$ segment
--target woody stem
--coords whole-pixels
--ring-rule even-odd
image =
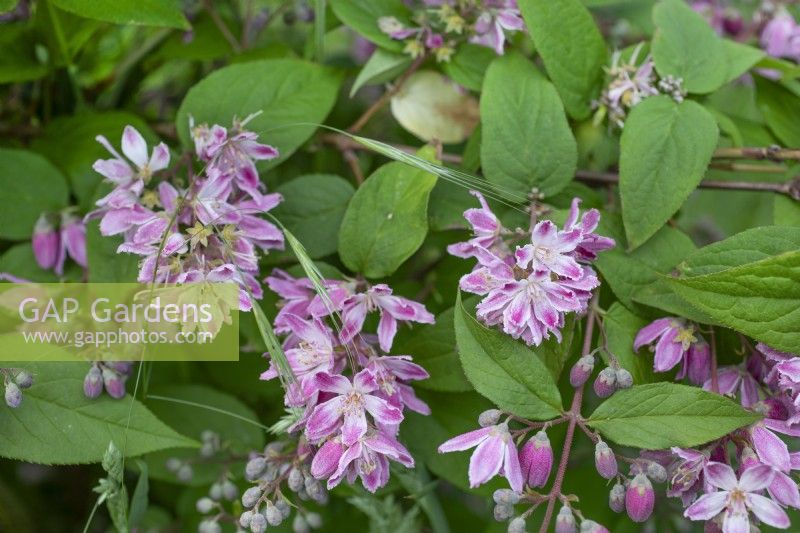
[[[565,415],[569,421],[559,464],[554,483],[548,497],[548,502],[544,518],[539,533],[546,533],[552,519],[556,502],[560,496],[575,432],[580,416],[585,385],[581,385],[575,392],[570,409]],[[582,350],[582,355],[588,355],[591,351],[598,295],[596,292],[590,304],[587,318]]]

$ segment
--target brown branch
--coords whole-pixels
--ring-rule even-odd
[[[714,151],[713,159],[739,159],[764,160],[777,162],[788,161],[800,161],[800,150],[796,149],[783,148],[776,145],[766,147],[750,147],[728,148],[720,148]]]
[[[356,133],[362,129],[372,117],[376,113],[396,94],[397,94],[407,80],[422,64],[427,57],[423,54],[413,62],[409,67],[396,81],[392,86],[388,89],[348,128],[348,132],[352,133]]]
[[[764,173],[775,174],[784,174],[788,171],[784,166],[764,165],[727,162],[718,162],[712,161],[709,166],[709,168],[726,171],[739,172]]]

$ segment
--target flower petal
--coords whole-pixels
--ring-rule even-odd
[[[728,495],[727,491],[719,491],[706,494],[702,496],[686,509],[683,515],[692,520],[708,520],[718,515],[724,509]]]
[[[758,519],[764,523],[777,528],[784,529],[788,528],[790,524],[789,518],[783,509],[770,499],[760,495],[751,493],[747,495],[747,501],[748,505]]]
[[[148,164],[147,145],[141,134],[131,126],[129,125],[124,128],[121,145],[124,155],[134,162],[139,169],[143,168]]]
[[[499,472],[504,460],[504,444],[501,438],[496,436],[492,436],[480,443],[471,457],[468,474],[471,488],[474,488],[486,482],[493,477]]]
[[[455,437],[445,442],[438,447],[438,453],[446,453],[466,450],[475,447],[484,441],[493,429],[491,426],[478,429]]]
[[[728,491],[735,489],[737,486],[737,478],[732,468],[727,464],[716,462],[709,462],[704,469],[707,481],[711,483],[714,486],[722,489]]]

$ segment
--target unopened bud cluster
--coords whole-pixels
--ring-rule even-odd
[[[606,398],[610,396],[619,389],[630,388],[633,384],[633,378],[629,371],[623,368],[605,367],[598,375],[593,384],[593,388],[598,397],[602,398]]]
[[[166,466],[167,470],[175,474],[178,480],[184,483],[190,482],[193,477],[194,473],[192,465],[195,461],[194,459],[184,459],[173,457],[166,460]],[[204,460],[220,452],[223,448],[223,444],[220,435],[213,431],[209,430],[205,430],[201,434],[200,438],[202,443],[199,454]],[[238,495],[229,496],[235,492],[238,493],[238,489],[229,481],[220,485],[216,483],[211,486],[211,491],[209,495],[213,500],[219,500],[223,498],[227,500],[235,499]]]
[[[238,499],[239,491],[235,484],[228,477],[227,472],[217,481],[211,485],[206,496],[202,497],[196,501],[195,506],[198,513],[205,515],[212,513],[214,514],[204,518],[200,523],[198,527],[198,533],[218,533],[222,530],[219,523],[224,517],[229,516],[224,507],[222,502],[233,502]]]
[[[125,384],[132,371],[132,363],[120,361],[111,362],[97,361],[91,363],[88,371],[84,379],[84,393],[87,398],[93,399],[99,397],[104,388],[111,398],[119,399],[125,396],[126,392]]]
[[[4,386],[4,396],[6,405],[12,408],[18,408],[22,401],[22,390],[26,389],[32,386],[33,382],[33,376],[25,370],[17,368],[0,368],[0,375],[2,375]]]

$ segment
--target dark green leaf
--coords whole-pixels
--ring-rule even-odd
[[[134,283],[138,277],[140,256],[127,253],[118,253],[117,249],[124,240],[119,236],[106,237],[101,235],[98,221],[92,221],[87,224],[87,258],[89,274],[89,281],[95,283]]]
[[[443,63],[442,67],[444,71],[453,81],[466,88],[477,92],[481,90],[485,74],[489,65],[496,56],[496,54],[491,48],[471,43],[466,43],[461,45],[453,56],[450,61]]]
[[[133,530],[141,521],[148,508],[149,484],[147,463],[141,460],[137,460],[136,464],[139,471],[139,477],[131,498],[129,509],[128,527]]]
[[[535,188],[549,196],[564,188],[573,178],[577,162],[577,147],[556,91],[531,63],[519,54],[511,53],[494,60],[487,72],[481,99],[482,134],[481,145],[481,164],[488,181],[524,197]]]
[[[786,146],[794,147],[800,145],[800,100],[797,95],[779,83],[755,75],[756,85],[756,95],[758,105],[770,130]]]
[[[393,79],[399,75],[411,65],[412,61],[411,56],[404,54],[391,52],[378,48],[373,53],[367,62],[362,68],[352,85],[350,92],[351,97],[362,87],[366,85],[374,85],[389,81]]]
[[[381,31],[378,24],[378,18],[392,16],[407,26],[411,26],[409,10],[401,0],[331,0],[330,3],[336,16],[345,24],[353,29],[367,39],[387,50],[400,51],[403,47],[403,42],[393,39]]]
[[[49,0],[59,8],[83,17],[119,24],[132,24],[169,27],[181,29],[189,29],[190,25],[183,14],[178,0]]]
[[[519,5],[538,52],[541,56],[548,74],[553,81],[570,116],[579,120],[586,118],[591,111],[591,103],[599,89],[603,74],[603,67],[607,60],[607,49],[602,36],[589,11],[577,0],[520,0]]]
[[[634,339],[641,328],[647,325],[648,321],[632,313],[616,301],[603,316],[603,325],[607,340],[608,351],[614,356],[621,366],[631,373],[635,384],[641,384],[653,381],[652,362],[651,358],[636,354],[633,350]],[[605,353],[601,352],[605,358]]]
[[[462,366],[468,379],[478,392],[495,403],[499,408],[525,418],[544,420],[558,416],[562,410],[561,397],[552,376],[535,351],[500,331],[488,328],[478,322],[472,314],[462,305],[460,293],[455,306],[455,324],[456,340]]]
[[[718,128],[712,115],[697,103],[688,100],[678,104],[665,96],[656,96],[647,99],[633,109],[624,128],[621,141],[620,172],[620,189],[623,211],[623,219],[630,249],[638,247],[658,231],[669,218],[676,212],[702,179],[717,144]]]
[[[760,417],[755,413],[747,411],[729,398],[697,388],[670,383],[655,383],[635,386],[626,390],[620,390],[600,405],[587,421],[588,425],[598,430],[607,438],[621,445],[647,449],[662,449],[674,446],[689,447],[712,441],[740,427],[756,422]]]

